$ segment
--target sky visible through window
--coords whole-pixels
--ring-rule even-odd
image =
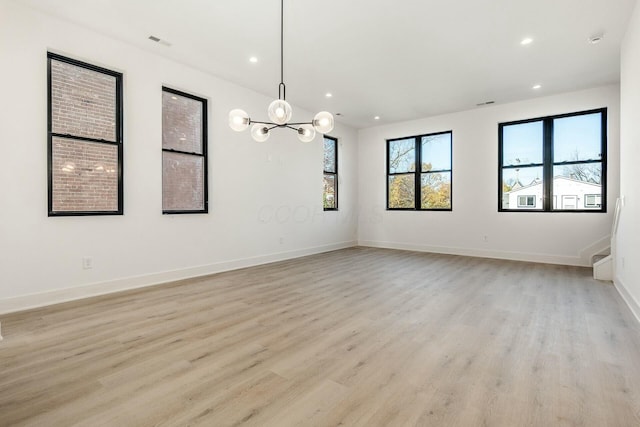
[[[442,134],[422,137],[422,161],[423,165],[431,164],[431,168],[429,169],[423,166],[422,172],[430,170],[451,170],[451,134],[449,133]]]
[[[601,160],[601,113],[590,114],[554,119],[554,163],[581,160]],[[510,125],[503,128],[503,166],[539,164],[543,163],[543,122],[541,120],[528,123]]]

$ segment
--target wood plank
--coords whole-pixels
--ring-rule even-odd
[[[0,344],[0,426],[180,426],[184,425],[247,426],[410,426],[439,425],[538,426],[640,426],[640,328],[613,287],[592,280],[589,269],[368,248],[353,248],[2,316],[4,340]]]

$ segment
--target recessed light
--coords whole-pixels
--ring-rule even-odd
[[[258,62],[258,58],[254,56],[253,56],[249,58],[249,62],[253,63],[257,63]]]
[[[376,116],[375,115],[374,120],[380,120],[380,116]]]
[[[331,98],[333,96],[332,93],[326,93],[325,96],[327,98]]]
[[[525,37],[527,38],[522,39],[520,43],[522,45],[528,45],[532,43],[533,41],[533,39],[529,37]]]
[[[171,98],[172,100],[176,100],[179,99],[175,96],[172,96]]]
[[[539,84],[537,84],[533,86],[532,89],[537,90],[541,88],[542,86]]]

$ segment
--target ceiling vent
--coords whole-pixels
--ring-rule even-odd
[[[161,39],[155,36],[151,35],[147,38],[150,40],[158,43],[164,46],[168,46],[167,47],[171,46],[171,43],[167,41]]]
[[[594,35],[588,38],[588,42],[591,44],[597,44],[601,42],[604,38],[604,34],[596,34],[598,35]]]

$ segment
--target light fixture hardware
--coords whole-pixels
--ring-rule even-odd
[[[256,142],[265,142],[269,137],[271,130],[277,128],[287,128],[297,131],[300,142],[309,142],[313,140],[317,132],[325,134],[331,131],[334,126],[334,119],[332,114],[326,111],[322,111],[315,115],[312,121],[308,122],[302,122],[290,123],[292,115],[292,109],[290,105],[286,100],[286,86],[284,82],[284,19],[283,6],[284,0],[281,0],[280,29],[280,52],[281,78],[278,87],[278,98],[271,103],[268,108],[268,116],[271,121],[262,121],[252,120],[244,110],[238,109],[231,110],[229,114],[229,126],[234,130],[239,132],[245,130],[251,126],[251,135]]]

